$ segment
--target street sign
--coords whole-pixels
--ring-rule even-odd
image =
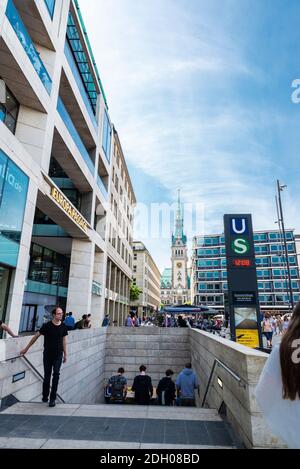
[[[231,339],[239,343],[254,348],[262,347],[259,301],[256,268],[252,221],[251,215],[224,215],[224,227],[226,250],[228,289],[228,304],[230,319]]]

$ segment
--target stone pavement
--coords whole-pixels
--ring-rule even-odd
[[[55,408],[49,408],[47,404],[33,403],[18,403],[0,413],[0,448],[93,448],[103,449],[172,448],[235,448],[234,439],[228,426],[221,419],[215,410],[209,409],[149,406],[95,405],[58,404]]]

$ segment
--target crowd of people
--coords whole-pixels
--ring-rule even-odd
[[[267,343],[267,348],[272,349],[272,341],[274,335],[283,336],[286,332],[288,328],[291,319],[291,315],[287,314],[283,316],[277,315],[273,315],[270,313],[265,313],[264,318],[262,321],[261,326],[262,332],[266,339]]]
[[[145,365],[141,365],[139,368],[140,373],[134,378],[131,390],[134,394],[134,402],[139,405],[148,405],[152,402],[159,405],[172,406],[176,405],[185,406],[196,406],[195,391],[199,391],[199,384],[198,379],[195,373],[192,369],[191,363],[187,363],[184,368],[179,374],[175,382],[172,378],[174,374],[173,369],[167,369],[163,378],[159,382],[156,391],[156,398],[152,399],[154,391],[151,377],[146,372],[147,369]],[[107,403],[112,403],[121,404],[125,403],[128,391],[128,381],[126,377],[124,368],[120,367],[115,375],[111,376],[105,386],[105,399]]]

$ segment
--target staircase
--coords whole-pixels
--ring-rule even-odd
[[[113,404],[105,405],[57,404],[55,408],[49,408],[47,404],[37,403],[23,403],[19,402],[0,413],[0,448],[61,449],[172,449],[236,448],[236,444],[229,428],[214,409],[150,406],[122,405]]]

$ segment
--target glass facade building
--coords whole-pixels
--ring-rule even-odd
[[[25,207],[27,195],[29,178],[18,167],[4,152],[0,150],[0,320],[5,321],[6,309],[12,269],[16,267],[18,259]]]
[[[0,11],[0,238],[0,317],[14,332],[29,333],[38,329],[56,304],[72,312],[76,320],[89,313],[93,315],[93,327],[100,327],[105,313],[111,314],[111,325],[123,325],[129,309],[129,288],[132,276],[133,207],[136,201],[121,143],[116,130],[111,123],[107,102],[78,1],[74,0],[25,0],[6,0]]]
[[[276,231],[254,232],[257,275],[260,305],[263,310],[283,312],[289,310],[289,293],[288,274],[284,249],[280,232]],[[227,280],[226,259],[225,240],[224,235],[212,235],[214,236],[195,237],[193,248],[193,288],[195,304],[206,304],[220,311],[224,309],[224,302],[227,292]],[[296,303],[300,298],[300,288],[299,269],[296,250],[295,238],[293,230],[287,230],[286,235],[289,261],[294,301]]]
[[[29,178],[18,167],[4,152],[0,150],[0,263],[16,268],[19,251],[19,247],[21,236],[28,186]]]

